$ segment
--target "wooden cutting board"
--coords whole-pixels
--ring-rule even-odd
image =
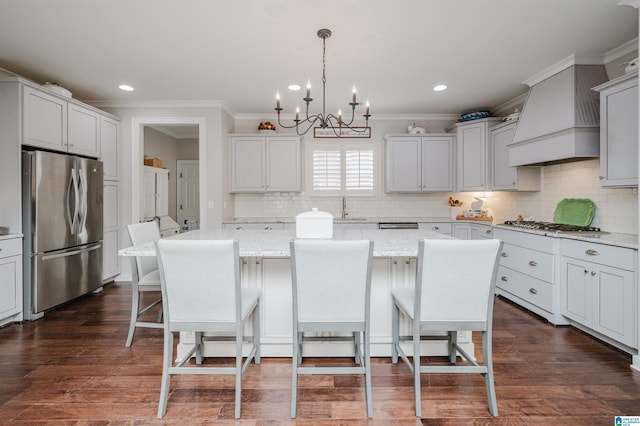
[[[456,220],[479,221],[493,221],[493,218],[491,217],[466,217],[458,215],[457,217],[456,215]]]

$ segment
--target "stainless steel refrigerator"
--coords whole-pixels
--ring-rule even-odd
[[[103,194],[103,166],[101,161],[69,155],[40,151],[22,151],[23,226],[24,240],[24,319],[33,320],[41,317],[45,311],[102,287]]]

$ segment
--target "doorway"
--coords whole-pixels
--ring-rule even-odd
[[[143,219],[143,185],[142,179],[143,173],[144,139],[144,128],[148,126],[156,128],[164,126],[170,127],[177,126],[197,126],[198,150],[199,165],[198,186],[198,200],[205,200],[206,188],[206,159],[205,121],[204,117],[138,117],[132,119],[132,158],[131,191],[132,196],[131,205],[131,223],[136,223]],[[199,203],[199,227],[206,230],[206,212],[203,203]]]

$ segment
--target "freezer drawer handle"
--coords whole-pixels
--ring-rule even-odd
[[[599,254],[599,252],[595,250],[591,249],[589,249],[585,251],[586,254],[590,256],[598,256]]]
[[[71,256],[85,252],[88,252],[93,251],[98,249],[102,246],[101,245],[97,245],[89,248],[85,248],[68,252],[61,253],[43,256],[42,259],[43,261],[58,258]]]

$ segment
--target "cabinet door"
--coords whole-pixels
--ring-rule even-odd
[[[112,181],[105,181],[103,188],[103,207],[104,211],[103,216],[103,228],[106,230],[119,229],[119,222],[118,218],[119,206],[119,183]]]
[[[453,137],[422,137],[422,191],[453,191],[454,189],[454,139]]]
[[[605,187],[626,186],[638,186],[638,90],[637,79],[633,86],[627,85],[603,94],[601,101],[601,148],[600,153],[601,185]]]
[[[67,111],[68,127],[68,151],[72,153],[94,157],[99,157],[100,153],[100,142],[99,138],[100,122],[100,118],[99,114],[91,110],[69,102]]]
[[[265,188],[264,178],[265,174],[265,147],[264,143],[265,137],[235,137],[230,139],[230,154],[231,192],[263,192]]]
[[[143,217],[146,219],[156,216],[156,173],[152,170],[146,167],[144,169],[143,183],[144,189],[144,213]]]
[[[289,259],[276,259],[264,258],[259,270],[262,293],[261,300],[261,321],[262,343],[267,344],[281,343],[290,345],[292,340],[292,293],[291,264]],[[252,257],[247,261],[255,261]],[[290,354],[291,348],[287,348]]]
[[[486,190],[486,161],[487,127],[486,123],[476,123],[458,127],[457,135],[458,155],[458,190],[465,191]]]
[[[22,255],[22,239],[18,238],[0,241],[0,281],[0,324],[3,324],[2,320],[22,312]]]
[[[104,282],[118,275],[120,271],[120,259],[118,255],[119,239],[119,231],[117,230],[106,231],[104,232],[103,241],[103,271],[102,278]]]
[[[389,139],[386,144],[386,192],[420,192],[422,189],[422,143],[420,137],[400,137]]]
[[[109,180],[115,180],[119,179],[118,161],[119,141],[119,122],[107,117],[101,116],[100,121],[100,158],[104,165],[103,164],[104,179]]]
[[[594,297],[597,302],[593,306],[594,311],[593,328],[611,338],[632,347],[636,347],[637,340],[636,335],[637,314],[634,289],[633,272],[605,266],[599,266],[592,269],[589,274],[593,279],[593,285]]]
[[[563,257],[562,264],[564,279],[562,283],[562,314],[567,317],[576,321],[584,325],[590,326],[592,319],[592,288],[589,264],[572,258]]]
[[[53,96],[25,86],[23,89],[23,137],[22,144],[61,151],[67,151],[67,102],[63,100]]]
[[[516,122],[492,131],[490,137],[492,161],[491,162],[491,189],[498,190],[517,189],[517,168],[509,166],[509,149],[507,145],[513,141],[513,137],[515,130]]]
[[[489,239],[493,238],[493,234],[491,226],[480,224],[470,224],[470,239],[474,240],[483,239]]]
[[[471,239],[471,234],[470,225],[466,223],[455,223],[457,224],[453,224],[453,236],[457,238],[459,238],[465,240]]]
[[[265,149],[266,153],[266,172],[265,191],[300,191],[301,186],[300,167],[300,140],[296,137],[267,137]]]
[[[156,216],[168,216],[169,192],[169,172],[166,170],[161,170],[156,173]]]

